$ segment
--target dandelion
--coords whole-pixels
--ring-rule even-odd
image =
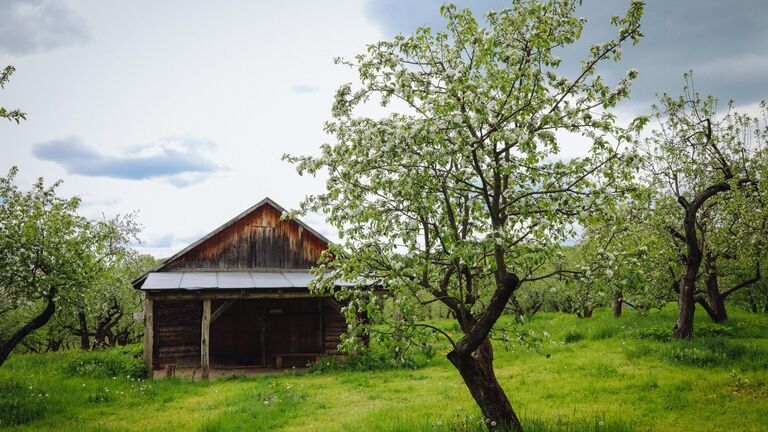
[[[495,421],[491,421],[491,423],[490,423],[492,427],[495,427],[497,423]]]

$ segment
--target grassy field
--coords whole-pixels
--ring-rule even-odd
[[[214,382],[192,382],[181,379],[146,381],[135,379],[141,372],[136,347],[96,353],[69,352],[52,354],[13,356],[0,370],[0,426],[21,430],[160,431],[198,430],[203,431],[235,430],[250,431],[449,431],[480,430],[478,412],[454,368],[440,354],[420,368],[359,372],[288,373],[272,377],[220,379]],[[559,314],[539,314],[525,328],[547,335],[540,352],[524,350],[519,346],[496,350],[496,372],[529,431],[764,431],[768,417],[768,317],[732,312],[732,320],[723,327],[709,324],[700,310],[696,342],[668,341],[675,310],[670,309],[642,316],[629,310],[619,321],[610,317],[608,311],[598,311],[590,320]]]

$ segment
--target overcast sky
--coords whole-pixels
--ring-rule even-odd
[[[15,64],[17,72],[0,95],[0,106],[24,109],[29,119],[20,125],[0,122],[0,172],[19,165],[19,181],[25,185],[42,175],[48,180],[63,179],[62,194],[82,196],[82,214],[91,217],[136,211],[145,228],[141,250],[161,257],[172,254],[266,196],[291,209],[307,194],[322,191],[322,181],[298,176],[292,166],[279,160],[283,153],[308,154],[330,139],[322,133],[336,87],[355,78],[348,69],[333,65],[333,56],[350,57],[374,41],[412,31],[418,25],[442,26],[438,1],[389,0],[341,1],[196,1],[0,0],[0,65]],[[656,92],[679,90],[683,71],[694,69],[698,90],[748,106],[768,97],[768,0],[649,0],[643,23],[646,38],[636,47],[627,49],[622,62],[601,71],[608,77],[620,76],[631,66],[641,71],[630,102],[621,109],[635,113],[646,112]],[[609,16],[621,13],[626,1],[585,0],[578,14],[589,19],[583,42],[560,56],[577,62],[590,43],[610,37]],[[459,1],[479,12],[510,4],[501,0]],[[317,215],[304,220],[330,238],[336,237]]]

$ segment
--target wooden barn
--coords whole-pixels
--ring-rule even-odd
[[[267,198],[168,259],[133,282],[134,287],[145,292],[144,361],[149,372],[173,364],[180,368],[199,368],[203,378],[207,378],[210,369],[245,368],[282,368],[304,366],[324,355],[337,354],[337,346],[346,324],[337,301],[332,296],[309,293],[308,286],[313,277],[309,272],[329,243],[322,235],[298,220],[280,220],[284,209]]]

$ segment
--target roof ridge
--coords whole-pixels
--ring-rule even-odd
[[[234,224],[248,215],[267,204],[281,212],[281,217],[289,212],[273,200],[267,196],[247,209],[210,232],[173,255],[135,279],[131,282],[134,288],[146,278],[148,274],[162,269],[173,261]],[[295,222],[325,243],[331,245],[331,241],[298,218],[289,219]]]

